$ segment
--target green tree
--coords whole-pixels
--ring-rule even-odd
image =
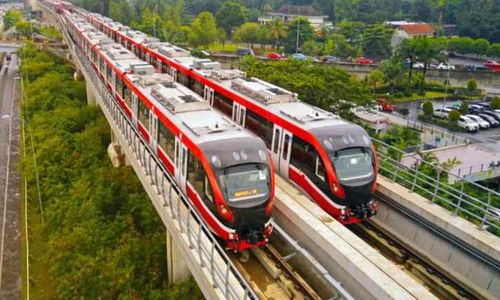
[[[367,27],[367,29],[363,32],[362,41],[362,46],[364,55],[371,58],[375,58],[380,59],[390,57],[391,53],[391,40],[393,32],[393,29],[385,25],[381,24],[374,24]]]
[[[217,22],[219,27],[223,28],[230,37],[234,29],[247,21],[248,11],[244,6],[237,2],[234,1],[224,2],[217,12],[216,16]]]
[[[332,33],[333,34],[329,34],[325,41],[324,46],[323,53],[326,55],[332,55],[344,58],[351,58],[360,55],[360,50],[358,47],[354,47],[348,42],[344,36],[340,34],[336,34]]]
[[[320,55],[322,49],[322,45],[320,43],[313,40],[308,40],[310,41],[306,41],[302,46],[302,49],[303,53],[304,53],[311,56],[316,56]]]
[[[347,40],[353,45],[361,46],[362,36],[363,33],[366,28],[366,24],[362,22],[348,21],[343,21],[338,24],[338,25],[340,29],[338,33],[344,36],[346,40]]]
[[[490,45],[489,41],[485,39],[478,39],[474,41],[473,45],[474,51],[476,54],[481,56],[486,55],[488,49]]]
[[[495,43],[490,45],[487,51],[487,55],[493,57],[500,58],[500,43]]]
[[[456,129],[458,124],[458,121],[460,117],[460,112],[456,110],[452,110],[451,112],[450,110],[448,117],[449,121],[449,125],[451,129]]]
[[[469,113],[469,109],[468,104],[466,101],[462,101],[459,109],[460,114],[465,115]]]
[[[413,66],[413,64],[417,61],[424,63],[423,75],[425,81],[425,75],[428,67],[431,62],[435,59],[439,61],[444,61],[445,57],[443,56],[442,52],[446,47],[446,39],[442,38],[437,39],[425,36],[420,37],[416,37],[404,40],[400,46],[399,53],[403,58],[407,58],[410,62],[410,81],[411,79],[411,73]]]
[[[368,83],[371,88],[373,93],[374,93],[386,83],[386,76],[381,70],[377,69],[370,72],[367,78]]]
[[[259,42],[258,34],[260,26],[258,23],[253,23],[247,22],[249,23],[244,23],[244,24],[237,28],[233,35],[233,39],[238,42],[244,42],[253,47],[253,44]]]
[[[355,1],[351,0],[333,0],[334,20],[337,22],[354,19],[356,13],[356,9],[355,5],[356,5],[358,1],[356,0]]]
[[[3,18],[4,26],[5,30],[9,29],[14,26],[15,26],[16,23],[22,20],[22,14],[20,11],[14,10],[10,10],[6,12]]]
[[[468,81],[467,85],[467,89],[471,92],[475,91],[477,88],[477,82],[473,79],[472,79]]]
[[[492,99],[491,104],[490,102],[491,109],[500,109],[500,98],[498,97],[494,97],[496,98]]]
[[[427,121],[431,120],[433,115],[434,110],[433,105],[431,101],[426,101],[425,103],[424,101],[423,108],[422,106],[424,116]]]
[[[279,49],[279,45],[282,40],[287,37],[287,29],[284,23],[279,19],[273,19],[269,25],[270,29],[270,38],[275,41],[274,42],[276,49]]]
[[[191,32],[189,36],[189,40],[192,45],[196,47],[198,46],[202,46],[206,47],[217,40],[217,28],[215,19],[213,15],[209,12],[202,12],[196,17],[191,26]]]
[[[289,23],[288,31],[288,35],[286,41],[285,48],[287,52],[295,52],[298,50],[297,45],[299,49],[304,43],[308,41],[313,40],[314,36],[314,30],[311,24],[307,18],[303,17],[298,17]],[[297,36],[298,38],[298,44],[297,41]]]
[[[382,62],[380,67],[382,71],[385,75],[389,84],[389,90],[393,93],[396,88],[400,88],[403,84],[405,75],[403,63],[401,58],[397,54],[392,56],[389,60],[386,60]]]
[[[456,52],[462,54],[466,54],[475,52],[474,51],[474,41],[472,38],[468,37],[452,37],[448,42],[448,50]]]

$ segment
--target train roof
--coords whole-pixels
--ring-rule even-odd
[[[156,73],[156,75],[161,77],[154,78],[150,75],[127,74],[128,78],[135,83],[138,90],[154,104],[155,108],[160,109],[165,116],[180,128],[186,128],[191,138],[199,143],[230,138],[247,137],[251,135],[239,127],[223,114],[213,109],[208,102],[186,87],[173,81],[171,75]]]

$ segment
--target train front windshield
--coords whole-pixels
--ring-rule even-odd
[[[347,149],[335,151],[331,158],[335,167],[339,180],[343,182],[351,182],[370,178],[374,175],[373,158],[371,148],[351,148]]]
[[[223,169],[218,177],[223,193],[231,206],[242,204],[240,205],[250,204],[254,205],[257,203],[261,203],[269,198],[271,181],[268,166],[264,164],[244,164]]]

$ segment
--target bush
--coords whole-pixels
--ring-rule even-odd
[[[471,92],[475,91],[477,88],[477,82],[473,79],[472,79],[468,81],[467,85],[467,89]]]
[[[458,126],[458,121],[460,117],[460,112],[456,110],[451,110],[448,116],[449,120],[449,125],[450,129],[451,129],[455,130]]]
[[[469,109],[468,104],[466,101],[462,101],[460,106],[459,110],[462,115],[465,115],[469,113]]]
[[[428,101],[426,101],[423,105],[423,112],[426,119],[430,120],[432,118],[433,112],[434,111],[432,102]]]
[[[494,97],[496,98],[492,99],[491,104],[490,104],[492,109],[500,109],[500,98],[498,97]]]

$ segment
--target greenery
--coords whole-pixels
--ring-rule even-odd
[[[202,297],[192,280],[170,289],[166,285],[165,229],[136,176],[129,167],[113,168],[108,159],[106,149],[110,141],[109,126],[98,107],[86,105],[84,82],[74,81],[71,67],[60,59],[39,50],[32,43],[27,43],[18,53],[22,60],[20,68],[26,97],[21,116],[31,125],[27,128],[28,136],[32,135],[36,158],[41,200],[43,204],[43,216],[39,212],[42,208],[38,207],[34,159],[29,153],[21,159],[22,173],[28,184],[30,235],[31,293],[39,299],[164,299],[172,296],[193,299]]]
[[[370,95],[368,87],[354,76],[344,71],[331,66],[314,64],[307,61],[274,61],[265,63],[258,61],[252,57],[244,57],[240,66],[249,76],[256,77],[263,80],[268,81],[281,87],[298,93],[300,99],[306,102],[324,109],[329,110],[332,105],[338,104],[340,100],[345,100],[356,105],[366,105],[370,100]]]
[[[422,108],[423,110],[424,117],[428,120],[432,119],[434,110],[433,105],[431,101],[425,101]]]
[[[477,82],[473,79],[472,79],[468,81],[467,85],[467,89],[472,92],[476,90],[477,88]]]
[[[16,23],[17,23],[22,20],[22,14],[20,11],[14,10],[8,10],[3,17],[4,29],[7,30],[16,25]]]
[[[492,109],[500,109],[500,98],[498,97],[494,97],[496,98],[492,99],[491,104],[490,104]]]

